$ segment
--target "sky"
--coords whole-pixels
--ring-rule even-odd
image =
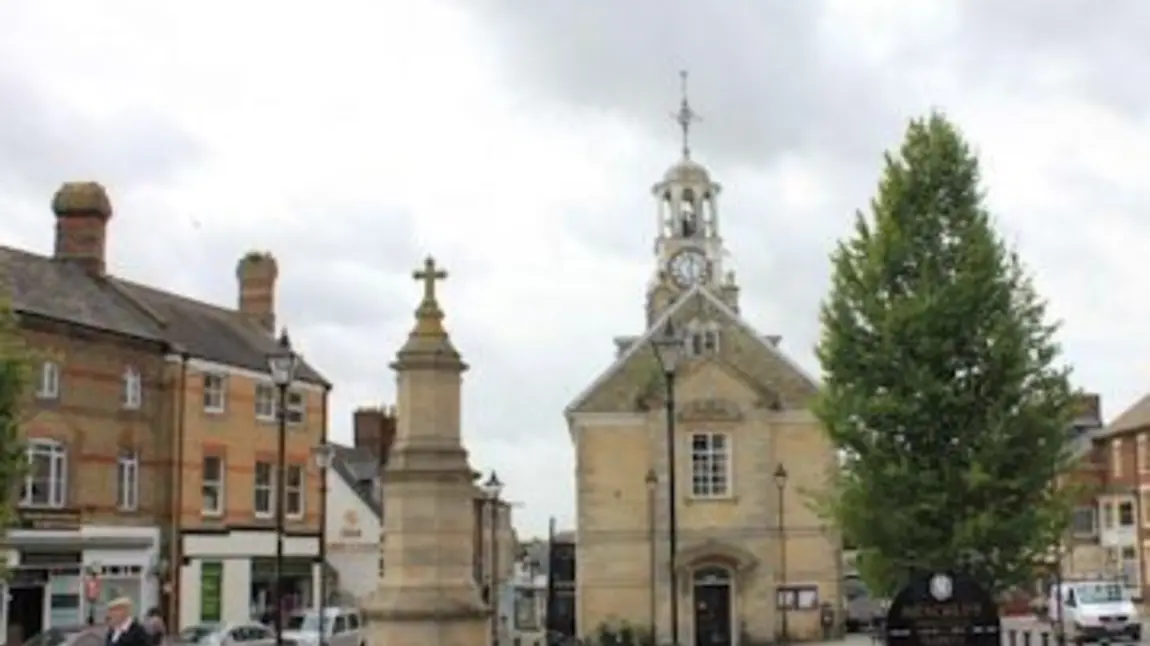
[[[410,329],[420,292],[410,273],[430,253],[451,274],[439,291],[452,338],[472,367],[465,377],[463,434],[474,468],[499,472],[523,536],[543,534],[551,515],[565,528],[574,524],[573,453],[562,410],[613,358],[613,336],[641,333],[644,289],[652,273],[655,206],[649,187],[678,156],[678,131],[669,116],[679,101],[679,70],[689,69],[691,102],[702,118],[691,135],[694,154],[725,185],[719,212],[747,319],[813,373],[818,306],[829,285],[828,254],[874,193],[884,150],[897,147],[909,119],[939,108],[955,121],[982,156],[986,196],[1004,237],[1019,250],[1062,327],[1060,337],[1077,386],[1100,393],[1109,420],[1150,388],[1150,307],[1140,255],[1150,244],[1150,88],[1136,71],[1150,69],[1150,3],[1133,0],[933,0],[736,0],[708,3],[686,0],[531,0],[365,0],[163,3],[146,0],[0,2],[0,243],[51,253],[53,230],[49,199],[62,180],[97,180],[107,185],[116,210],[109,231],[109,271],[221,304],[236,303],[235,262],[248,249],[270,250],[280,260],[279,313],[303,353],[335,383],[330,424],[334,438],[350,441],[353,408],[393,402],[395,379],[388,365]]]

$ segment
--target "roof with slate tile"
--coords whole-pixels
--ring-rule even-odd
[[[335,453],[331,466],[335,472],[349,487],[358,498],[378,517],[382,518],[382,506],[381,501],[375,490],[375,484],[379,469],[378,458],[367,449],[350,447],[341,445],[335,445]]]
[[[10,296],[13,309],[18,312],[164,344],[174,351],[186,352],[191,356],[231,366],[262,372],[267,371],[267,356],[275,347],[275,339],[243,313],[109,276],[96,276],[77,264],[0,245],[0,285]],[[298,379],[328,386],[320,372],[301,361]]]

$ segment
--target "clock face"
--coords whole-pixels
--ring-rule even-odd
[[[703,253],[695,249],[686,249],[674,254],[669,263],[669,271],[672,278],[678,286],[684,288],[692,286],[704,280],[708,272],[708,265],[707,260]]]

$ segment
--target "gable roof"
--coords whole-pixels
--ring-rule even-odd
[[[382,518],[382,503],[374,494],[372,488],[379,469],[379,462],[376,456],[366,449],[335,445],[335,454],[332,463],[332,468],[337,475],[368,508],[378,518]]]
[[[17,312],[160,343],[167,342],[162,329],[157,322],[144,315],[105,281],[95,277],[78,265],[0,245],[0,285],[11,299],[11,306]]]
[[[1103,436],[1109,436],[1142,429],[1150,426],[1150,393],[1141,398],[1123,412],[1107,426]]]
[[[705,299],[721,314],[741,329],[769,354],[792,370],[811,386],[817,388],[819,383],[814,377],[783,352],[769,339],[765,337],[719,298],[702,285],[695,285],[683,294],[657,318],[644,334],[639,337],[602,373],[592,383],[576,396],[564,411],[568,416],[583,405],[597,389],[623,368],[634,356],[648,347],[656,334],[664,328],[667,322],[696,297]]]
[[[10,293],[14,311],[164,344],[198,358],[260,372],[268,372],[267,355],[275,349],[276,340],[248,317],[240,312],[110,276],[96,276],[76,264],[0,245],[0,285]],[[316,369],[301,360],[297,379],[324,385],[329,384]]]
[[[109,278],[125,295],[141,304],[145,310],[162,321],[165,337],[175,345],[185,349],[193,356],[215,362],[259,372],[268,372],[268,354],[276,350],[276,339],[249,317],[240,312],[120,279]],[[326,384],[324,378],[301,358],[296,377],[301,381]]]

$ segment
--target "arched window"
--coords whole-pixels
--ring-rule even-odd
[[[139,409],[142,403],[142,379],[138,370],[130,366],[125,369],[123,376],[123,408],[131,410]]]
[[[43,439],[32,439],[27,443],[26,452],[28,463],[28,470],[25,476],[21,498],[21,505],[26,507],[61,508],[65,506],[67,478],[67,456],[65,447],[60,443],[53,440]]]

